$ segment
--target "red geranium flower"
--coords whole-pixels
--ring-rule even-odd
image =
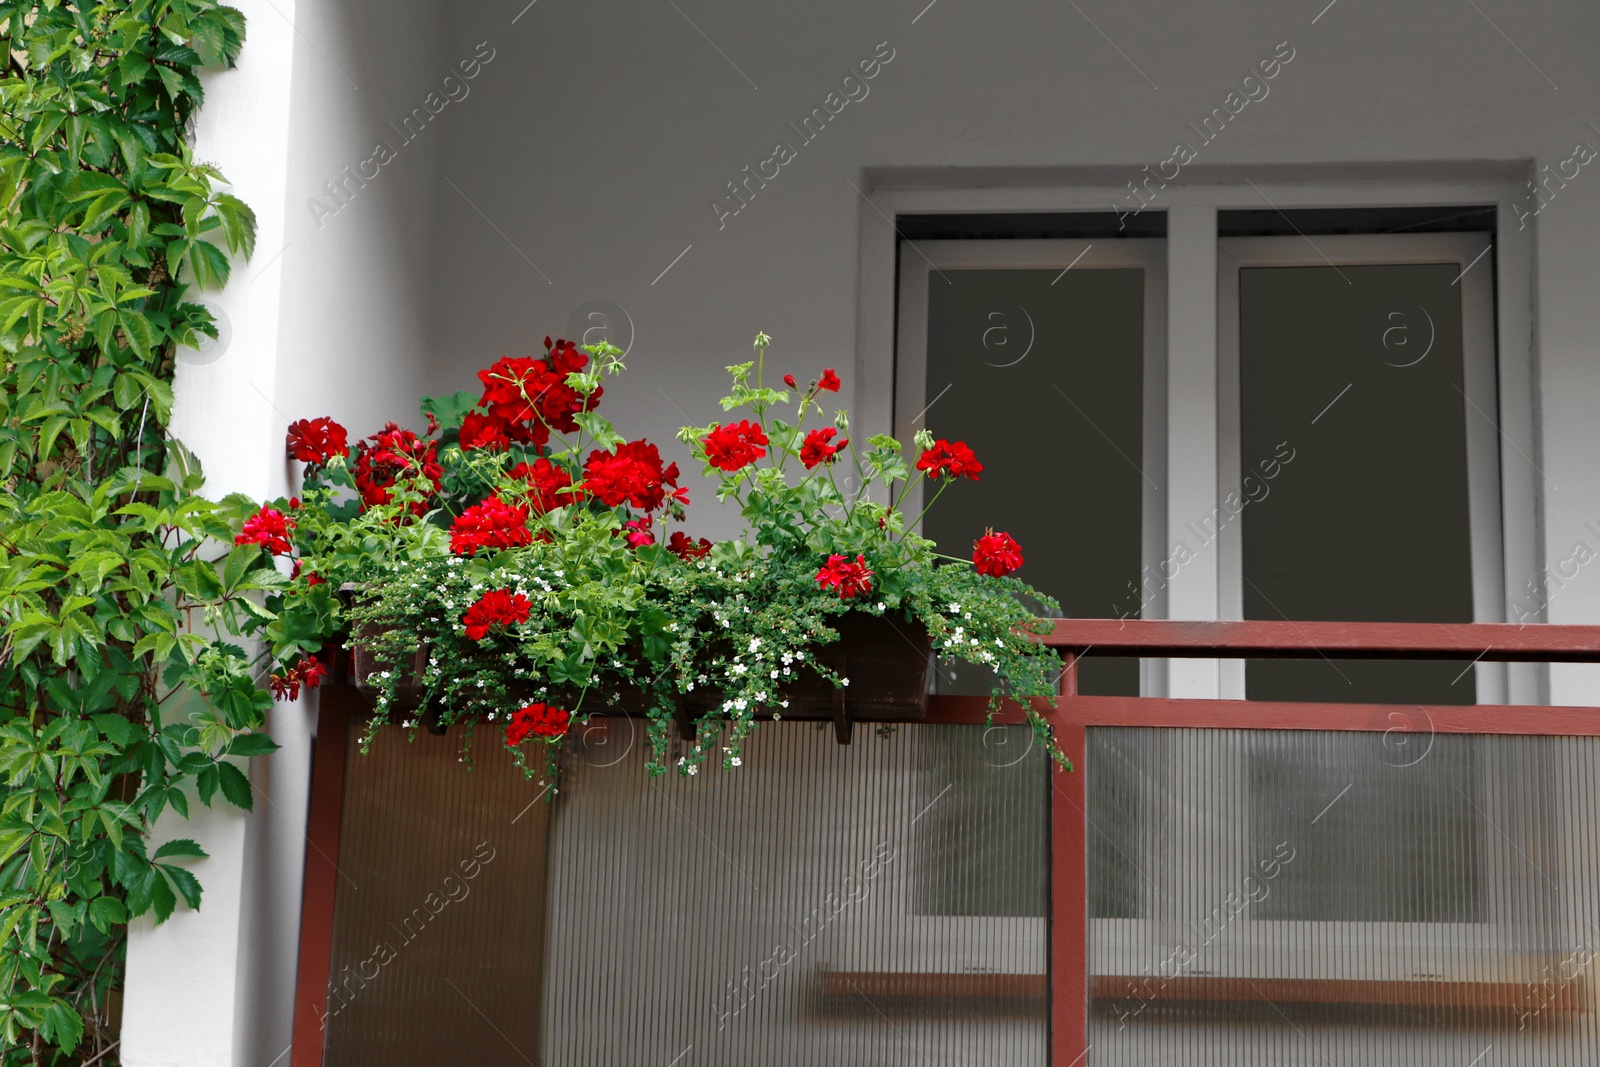
[[[822,376],[817,383],[817,389],[837,392],[841,387],[842,383],[833,368],[825,368]]]
[[[306,655],[294,666],[281,675],[275,673],[270,675],[269,684],[274,699],[293,701],[298,699],[302,685],[308,690],[313,689],[320,685],[327,675],[327,668],[313,655]]]
[[[307,689],[313,689],[319,686],[326,677],[328,673],[326,666],[319,662],[315,655],[307,655],[299,663],[299,674],[302,682]]]
[[[451,550],[458,555],[468,555],[482,548],[510,548],[530,544],[533,536],[526,524],[529,514],[528,507],[508,504],[497,496],[490,496],[479,504],[465,510],[454,522],[451,529]]]
[[[652,520],[648,518],[638,518],[625,523],[621,532],[625,531],[629,547],[636,548],[656,544],[652,528]]]
[[[841,598],[850,598],[870,591],[873,572],[866,567],[864,556],[858,554],[853,563],[843,554],[830,555],[825,565],[817,572],[816,579],[820,588],[834,588]]]
[[[668,541],[667,549],[686,561],[706,556],[712,549],[712,542],[702,537],[696,542],[682,531],[674,531]]]
[[[464,450],[502,451],[510,447],[509,426],[505,421],[492,415],[486,415],[473,410],[464,417],[459,433],[460,447]]]
[[[736,471],[764,456],[768,439],[761,427],[746,420],[737,423],[714,427],[702,441],[708,463],[712,466],[727,472]]]
[[[509,477],[527,482],[529,486],[529,501],[534,514],[543,514],[558,507],[573,503],[581,498],[581,493],[565,492],[572,488],[572,478],[566,468],[554,463],[548,458],[540,457],[533,464],[521,463],[509,470]]]
[[[837,453],[848,445],[848,439],[843,439],[836,446],[829,443],[836,434],[836,430],[832,428],[811,430],[807,435],[800,451],[800,460],[807,470],[812,469],[821,464],[834,462]]]
[[[933,447],[922,453],[915,468],[928,472],[929,477],[964,477],[976,481],[984,466],[977,461],[974,452],[963,442],[950,443],[944,439],[938,439]]]
[[[619,446],[614,453],[595,451],[590,454],[584,468],[585,480],[582,487],[610,508],[627,503],[639,510],[649,512],[659,508],[665,500],[667,486],[676,486],[679,471],[675,462],[663,469],[658,447],[641,439]]]
[[[974,543],[973,561],[978,574],[999,577],[1007,575],[1018,569],[1024,562],[1019,543],[1006,532],[997,533],[990,529]]]
[[[531,615],[532,602],[521,593],[514,594],[508,589],[487,591],[469,608],[462,618],[467,637],[474,641],[482,640],[493,625],[510,625],[527,621]]]
[[[265,547],[273,555],[287,555],[294,549],[288,537],[296,524],[275,509],[262,506],[257,513],[244,520],[241,533],[235,537],[235,545],[257,544]]]
[[[791,388],[797,388],[797,382],[792,374],[785,374],[782,379],[787,386]]]
[[[576,432],[577,426],[574,417],[577,413],[593,409],[601,398],[603,388],[584,398],[566,384],[567,374],[582,371],[589,359],[573,342],[545,337],[546,359],[504,357],[478,375],[485,388],[480,402],[491,414],[509,423],[512,437],[542,446],[547,440],[550,428],[563,433]]]
[[[300,687],[298,676],[292,670],[285,675],[271,674],[269,680],[270,689],[274,699],[294,701],[298,698]]]
[[[554,739],[565,735],[570,721],[570,714],[566,711],[538,701],[525,706],[514,712],[506,730],[506,744],[510,747],[517,747],[531,735]]]
[[[354,473],[356,485],[365,507],[387,504],[391,498],[390,490],[401,477],[409,479],[422,476],[430,483],[432,492],[438,492],[442,483],[442,469],[437,460],[437,442],[423,438],[389,421],[384,429],[358,444]],[[426,509],[421,503],[414,503],[411,509],[420,516]]]
[[[321,464],[336,456],[348,456],[347,429],[327,416],[309,420],[298,420],[288,425],[286,445],[288,452],[293,458],[312,464]]]

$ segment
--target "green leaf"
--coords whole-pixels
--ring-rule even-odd
[[[163,859],[179,857],[185,857],[201,859],[208,858],[208,854],[198,843],[191,839],[181,838],[168,841],[159,847],[154,854],[153,859]]]
[[[226,799],[235,806],[248,811],[253,809],[252,788],[248,779],[239,769],[230,763],[221,762],[217,764],[219,770],[221,791]]]
[[[247,733],[235,736],[225,750],[227,755],[249,757],[266,755],[278,750],[280,746],[266,733]]]

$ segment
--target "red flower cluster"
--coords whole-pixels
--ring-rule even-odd
[[[306,463],[321,464],[336,456],[348,456],[347,429],[327,416],[308,420],[299,420],[289,424],[286,444],[289,455]]]
[[[626,532],[626,538],[631,549],[656,544],[652,528],[652,520],[647,517],[636,519],[626,522],[619,533]]]
[[[608,507],[616,507],[626,503],[641,511],[649,512],[661,507],[667,495],[666,486],[676,487],[679,470],[675,462],[663,468],[658,448],[642,439],[619,446],[614,453],[595,451],[590,454],[584,468],[585,479],[582,488]],[[687,492],[678,488],[671,496],[687,504]]]
[[[550,429],[566,434],[577,431],[574,415],[595,407],[604,391],[600,388],[586,399],[566,384],[566,375],[584,370],[589,358],[572,342],[545,337],[546,359],[504,357],[477,375],[485,388],[479,403],[510,439],[541,447],[548,442]]]
[[[816,389],[838,392],[843,384],[833,368],[825,368],[822,377],[817,381]]]
[[[527,621],[531,615],[532,603],[527,597],[519,593],[514,594],[508,589],[487,591],[469,608],[462,618],[467,637],[474,641],[481,641],[494,625],[510,625]]]
[[[668,541],[667,549],[686,561],[705,557],[711,551],[712,542],[702,536],[697,542],[682,531],[674,531]]]
[[[369,507],[390,503],[390,490],[401,477],[412,478],[420,474],[430,482],[434,493],[441,488],[442,469],[437,460],[437,442],[423,438],[389,421],[383,430],[358,444],[354,478],[364,506]],[[412,504],[412,511],[420,516],[426,509],[420,504]]]
[[[520,463],[509,471],[509,477],[526,481],[529,487],[529,502],[534,514],[543,514],[558,507],[573,503],[582,498],[580,493],[563,492],[573,487],[571,476],[565,468],[544,457],[540,457],[532,464]]]
[[[836,434],[836,430],[832,428],[814,429],[807,433],[800,451],[800,460],[807,470],[812,469],[821,464],[834,462],[837,453],[848,445],[849,439],[843,439],[836,446],[829,443]]]
[[[482,548],[510,548],[531,544],[532,534],[526,523],[529,515],[528,507],[508,504],[497,496],[490,496],[479,504],[465,510],[454,522],[450,531],[452,552],[458,555],[469,555]]]
[[[511,439],[508,430],[509,424],[502,420],[473,410],[464,416],[459,432],[459,445],[464,450],[502,451],[510,447]]]
[[[262,506],[255,515],[248,517],[242,525],[242,531],[235,539],[235,545],[257,544],[265,547],[273,555],[287,555],[294,549],[289,538],[295,524],[276,509]]]
[[[1019,543],[1006,532],[996,533],[991,529],[974,542],[973,562],[978,574],[996,577],[1006,576],[1019,568],[1024,562]]]
[[[916,465],[916,469],[928,472],[929,477],[964,477],[977,481],[984,467],[977,460],[972,450],[963,442],[952,443],[939,438],[932,447],[921,454]]]
[[[275,699],[297,700],[302,686],[309,691],[319,686],[327,675],[327,668],[313,655],[307,655],[283,675],[272,674],[269,681],[271,690]]]
[[[761,427],[746,420],[737,423],[714,427],[702,440],[708,464],[727,472],[736,471],[766,455],[765,446],[770,442]]]
[[[506,730],[506,744],[510,747],[517,747],[531,735],[551,739],[563,737],[568,728],[571,715],[566,711],[538,701],[525,706],[514,712]]]
[[[817,572],[816,579],[820,588],[834,588],[841,598],[847,599],[870,591],[873,572],[867,568],[864,556],[858,554],[854,562],[849,561],[845,555],[835,554],[829,556],[825,565]]]

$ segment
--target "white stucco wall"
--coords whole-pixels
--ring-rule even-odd
[[[1199,177],[1238,189],[1249,179],[1292,194],[1295,182],[1340,179],[1377,164],[1404,204],[1407,175],[1533,173],[1600,139],[1600,76],[1593,62],[1600,8],[1573,0],[1434,6],[1240,0],[1209,4],[975,4],[967,0],[756,6],[724,0],[580,5],[518,1],[240,0],[252,27],[241,69],[211,77],[199,148],[232,176],[263,220],[259,252],[223,298],[233,324],[233,343],[217,362],[180,371],[178,433],[204,457],[216,491],[278,492],[285,484],[281,434],[288,419],[329,413],[364,435],[391,417],[414,424],[417,392],[476,387],[471,373],[499,355],[531,352],[591,300],[620,305],[633,328],[629,375],[606,391],[605,410],[629,431],[668,444],[683,421],[710,421],[726,364],[744,358],[756,329],[773,334],[778,365],[804,375],[831,364],[847,376],[840,404],[852,404],[856,376],[886,381],[892,352],[870,322],[892,310],[893,282],[862,250],[887,224],[865,198],[995,196],[1014,209],[1060,207],[1087,186],[1118,186],[1158,161],[1259,62],[1286,41],[1296,58],[1203,154]],[[126,1062],[269,1065],[287,1042],[303,823],[309,708],[274,713],[285,751],[254,772],[274,798],[251,818],[169,830],[206,837],[207,908],[157,930],[137,929],[130,953]],[[1600,513],[1599,359],[1600,175],[1587,168],[1530,225],[1531,327],[1540,511],[1533,524],[1543,559],[1563,559]],[[811,144],[791,130],[867,58],[894,56]],[[1550,622],[1600,622],[1600,569],[1586,568],[1549,598]],[[718,218],[730,182],[768,158],[781,140],[798,154],[739,214]],[[1600,703],[1600,669],[1556,668],[1549,691],[1556,703]],[[430,100],[448,100],[409,141],[392,126]],[[340,174],[371,158],[380,139],[394,152],[362,186]],[[696,533],[726,528],[699,494]],[[347,181],[339,204],[323,183]],[[467,81],[458,65],[485,56]]]
[[[425,350],[436,140],[420,139],[373,183],[346,183],[347,203],[339,206],[320,187],[369,155],[390,113],[427,92],[441,30],[436,4],[237,0],[248,19],[248,41],[237,69],[207,75],[208,98],[196,130],[196,155],[218,164],[259,218],[257,250],[222,293],[204,295],[225,321],[222,340],[180,361],[173,432],[201,456],[212,496],[241,491],[265,499],[290,489],[283,434],[292,419],[330,414],[365,434],[388,416],[413,424]],[[247,817],[221,806],[187,821],[170,815],[159,828],[160,836],[197,838],[211,855],[194,867],[206,890],[202,911],[181,912],[165,925],[136,922],[130,941],[122,1062],[139,1067],[287,1064],[315,702],[276,705],[268,725],[283,749],[254,763],[255,813]],[[339,209],[333,216],[308,209],[309,188]]]

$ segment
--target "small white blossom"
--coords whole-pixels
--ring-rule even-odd
[[[736,756],[731,758],[730,763],[731,767],[738,767],[742,766],[742,759]]]
[[[841,686],[845,687],[849,686],[850,682],[848,678],[841,678]]]
[[[756,652],[759,648],[761,644],[761,639],[758,637],[751,637],[749,644],[748,651],[752,653]]]
[[[949,607],[949,609],[952,614],[959,613],[961,610],[959,603],[952,602]]]

